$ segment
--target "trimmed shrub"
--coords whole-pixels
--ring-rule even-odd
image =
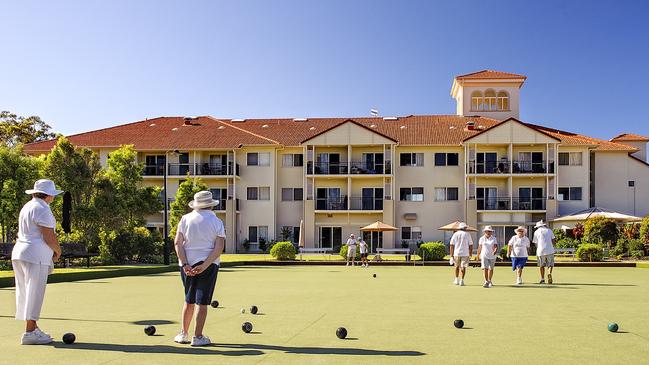
[[[345,244],[343,245],[342,245],[339,252],[340,256],[341,256],[346,259],[347,257],[348,246]],[[357,246],[356,254],[355,256],[355,260],[360,260],[360,251]]]
[[[443,260],[447,253],[444,243],[440,242],[428,242],[420,245],[418,251],[418,255],[422,257],[423,259],[427,260],[438,261]]]
[[[273,245],[270,251],[271,256],[276,259],[281,261],[294,260],[296,255],[295,248],[291,242],[286,241],[284,242],[278,242]]]
[[[579,261],[591,262],[592,261],[602,261],[603,257],[603,253],[601,245],[587,243],[581,245],[577,248],[576,255]]]
[[[557,241],[556,246],[558,248],[576,248],[579,246],[580,242],[577,240],[573,239],[569,237],[565,237]]]
[[[585,222],[584,241],[596,244],[604,244],[610,247],[613,243],[617,241],[619,234],[616,223],[612,220],[602,217],[593,217],[595,218],[590,218]]]

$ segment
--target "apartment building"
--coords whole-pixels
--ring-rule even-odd
[[[70,136],[72,144],[94,149],[104,165],[110,152],[125,144],[132,144],[138,152],[138,160],[144,164],[143,184],[162,186],[166,164],[168,176],[167,191],[172,198],[179,184],[188,177],[200,177],[221,202],[214,211],[226,224],[226,252],[242,252],[244,241],[249,241],[253,249],[260,240],[283,239],[298,240],[301,221],[307,247],[332,247],[340,245],[350,233],[358,234],[360,227],[378,220],[399,227],[399,232],[365,234],[372,248],[412,245],[419,241],[448,240],[449,235],[437,228],[458,219],[479,227],[493,225],[501,241],[519,225],[530,225],[541,219],[549,220],[592,206],[598,206],[634,215],[649,214],[649,166],[646,161],[647,137],[626,133],[608,141],[528,123],[519,119],[520,90],[527,78],[523,75],[486,70],[454,78],[450,93],[457,103],[456,115],[417,115],[386,117],[252,119],[223,119],[211,117],[160,117]],[[56,141],[45,141],[26,145],[26,152],[35,155],[48,152]],[[147,218],[150,227],[162,228],[163,212]]]

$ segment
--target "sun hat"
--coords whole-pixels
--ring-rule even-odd
[[[493,230],[492,226],[489,225],[487,226],[483,229],[483,233],[484,232],[490,231],[488,232],[494,232],[494,228]]]
[[[467,227],[466,223],[462,222],[460,222],[458,226],[458,229],[461,230],[465,230]]]
[[[49,196],[55,196],[65,192],[61,190],[57,190],[54,182],[48,179],[39,179],[34,184],[34,188],[25,191],[26,194],[30,194],[40,193],[45,194]]]
[[[515,230],[516,232],[521,231],[525,232],[524,233],[526,232],[526,228],[523,226],[518,226]]]
[[[546,223],[542,220],[541,220],[537,222],[534,228],[536,229],[537,228],[541,227],[546,226]]]
[[[212,199],[212,193],[209,191],[200,191],[194,195],[194,199],[188,203],[189,207],[193,209],[199,209],[211,207],[218,205],[220,201]]]

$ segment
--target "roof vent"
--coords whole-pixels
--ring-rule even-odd
[[[309,119],[305,118],[294,118],[293,121],[296,122],[305,122]]]
[[[219,129],[225,129],[225,126],[222,125],[217,128]]]
[[[371,123],[370,128],[375,128],[378,126],[376,124],[372,124]]]
[[[386,121],[397,121],[398,119],[398,117],[384,117],[383,120]]]
[[[401,129],[405,129],[408,128],[404,125],[401,125],[400,128]]]
[[[246,119],[236,118],[238,119],[232,119],[231,122],[236,123],[241,123],[246,121]]]
[[[310,127],[309,130],[314,130],[317,128],[313,127]]]
[[[190,126],[194,125],[192,121],[197,118],[193,117],[185,117],[184,120],[184,126]]]
[[[469,130],[474,130],[475,128],[475,122],[473,121],[467,121],[466,124],[466,129]]]
[[[154,123],[149,124],[150,127],[153,127],[157,125]]]
[[[171,129],[173,130],[171,131],[176,131],[180,129],[176,127],[175,127]]]
[[[269,125],[268,124],[264,124],[263,126],[262,124],[262,128],[269,128]]]

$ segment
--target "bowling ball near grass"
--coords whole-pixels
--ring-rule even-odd
[[[251,305],[250,312],[250,313],[254,314],[253,315],[258,313],[258,307],[254,305],[252,307]]]
[[[215,300],[211,302],[211,306],[214,308],[216,308],[220,305],[219,304],[218,300]]]
[[[146,333],[149,336],[153,336],[156,332],[156,327],[151,325],[144,328],[145,335]]]
[[[608,324],[608,331],[613,332],[617,332],[619,329],[619,327],[617,323],[612,323]]]
[[[241,308],[240,311],[241,314],[244,314],[245,313],[245,309],[243,308]]]
[[[377,275],[375,274],[373,274],[373,276],[375,279]]]
[[[65,344],[73,344],[76,340],[76,336],[72,333],[65,333],[62,339]]]
[[[464,324],[464,321],[460,319],[458,319],[454,321],[454,326],[459,329],[463,328]]]
[[[340,339],[345,339],[347,336],[347,332],[346,328],[342,327],[339,327],[336,331],[336,336]]]
[[[244,322],[242,325],[242,330],[246,333],[250,333],[252,331],[253,327],[253,325],[249,322]]]

